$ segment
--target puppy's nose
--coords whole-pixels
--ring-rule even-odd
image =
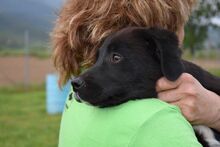
[[[85,84],[84,80],[80,77],[73,79],[71,83],[71,84],[73,87],[73,89],[75,92],[84,86]]]

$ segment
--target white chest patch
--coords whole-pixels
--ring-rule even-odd
[[[203,136],[205,141],[208,142],[209,146],[212,147],[220,147],[220,142],[217,140],[216,139],[212,130],[208,127],[201,125],[196,125],[198,126],[193,126],[193,127],[197,132]]]

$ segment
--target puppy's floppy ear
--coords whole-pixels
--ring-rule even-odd
[[[169,80],[174,81],[183,73],[184,69],[183,65],[181,61],[181,51],[178,46],[178,40],[177,36],[173,33],[169,31],[161,29],[155,28],[152,28],[145,30],[146,35],[151,38],[152,36],[152,39],[149,39],[153,41],[155,48],[155,50],[154,51],[159,60],[161,65],[161,69],[164,76]]]

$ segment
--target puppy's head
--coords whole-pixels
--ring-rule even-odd
[[[79,101],[83,100],[93,105],[103,107],[115,105],[125,102],[131,99],[145,98],[150,97],[156,97],[155,84],[158,79],[163,76],[172,81],[177,79],[183,71],[183,67],[180,59],[181,53],[178,47],[178,41],[176,35],[168,31],[154,28],[146,29],[147,28],[130,27],[132,28],[127,28],[109,36],[104,42],[98,52],[96,64],[71,82],[76,95],[76,99]]]

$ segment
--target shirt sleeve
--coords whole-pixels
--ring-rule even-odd
[[[178,110],[170,107],[168,107],[159,111],[149,119],[144,122],[133,137],[129,145],[129,147],[148,147],[146,146],[153,147],[202,147],[202,146],[198,141],[192,128],[192,127],[185,119]]]

